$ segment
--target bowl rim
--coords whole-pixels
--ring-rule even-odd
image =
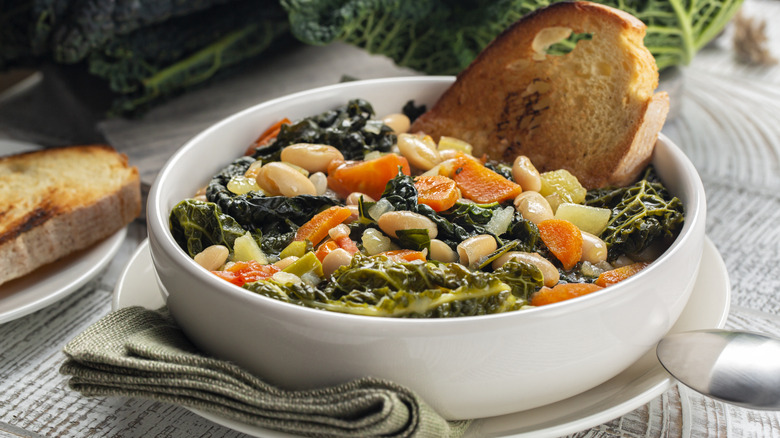
[[[572,300],[512,312],[451,318],[395,318],[360,315],[311,308],[281,301],[252,292],[225,281],[201,268],[174,240],[168,226],[169,211],[163,211],[166,206],[162,204],[162,189],[176,164],[180,160],[205,137],[248,115],[286,102],[336,91],[341,93],[352,88],[376,84],[417,83],[436,85],[444,85],[455,80],[455,76],[410,76],[405,77],[379,78],[347,82],[309,89],[286,95],[259,103],[222,118],[186,141],[166,162],[152,185],[147,203],[147,231],[151,239],[160,237],[160,248],[167,253],[168,258],[176,263],[178,269],[184,269],[206,287],[230,298],[265,307],[277,315],[298,314],[303,321],[320,320],[325,323],[349,324],[350,323],[391,325],[400,327],[437,326],[448,326],[452,324],[482,324],[488,321],[501,321],[527,315],[523,318],[550,317],[575,311],[610,299],[613,295],[630,293],[633,285],[652,275],[657,270],[657,266],[677,253],[693,237],[691,231],[696,226],[701,226],[706,209],[705,194],[701,179],[693,164],[683,151],[662,132],[657,140],[678,164],[691,187],[691,199],[683,201],[685,208],[685,221],[681,231],[669,248],[645,269],[620,283]],[[151,245],[153,260],[157,263],[153,253],[155,245]]]

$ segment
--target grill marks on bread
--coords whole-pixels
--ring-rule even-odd
[[[128,166],[127,157],[104,145],[90,145],[42,150],[0,158],[0,266],[0,283],[26,274],[41,266],[56,260],[78,250],[86,248],[116,232],[133,220],[140,212],[140,182],[137,168]]]

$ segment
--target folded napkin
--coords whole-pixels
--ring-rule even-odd
[[[69,387],[87,396],[131,396],[172,403],[213,413],[242,423],[304,436],[339,437],[459,437],[468,428],[469,421],[447,422],[411,391],[397,384],[373,378],[364,378],[336,386],[306,391],[289,391],[272,386],[230,362],[209,357],[198,351],[185,337],[165,308],[155,311],[137,307],[128,307],[110,313],[81,333],[63,348],[67,358],[59,372],[70,376]]]

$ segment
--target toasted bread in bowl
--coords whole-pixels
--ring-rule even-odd
[[[334,313],[297,306],[261,296],[227,283],[201,268],[177,245],[169,229],[169,212],[180,200],[191,196],[234,157],[241,155],[258,134],[258,126],[270,126],[283,115],[293,120],[333,108],[358,95],[372,103],[378,116],[398,111],[409,100],[430,105],[455,81],[450,77],[414,77],[352,82],[303,92],[260,104],[220,121],[185,144],[164,166],[150,192],[148,227],[154,268],[171,313],[189,338],[205,352],[233,361],[274,384],[286,388],[314,388],[367,376],[389,379],[411,388],[447,419],[456,419],[494,416],[542,406],[588,390],[620,373],[655,345],[677,320],[694,285],[703,246],[705,210],[704,192],[694,167],[680,150],[662,135],[656,145],[653,162],[669,190],[684,202],[686,223],[674,244],[646,270],[620,284],[575,300],[538,308],[502,314],[437,320],[380,318]],[[213,146],[216,142],[224,146],[216,157]]]
[[[475,155],[511,162],[519,153],[528,156],[540,171],[566,169],[576,176],[586,188],[595,188],[610,185],[624,185],[633,181],[650,160],[653,146],[669,111],[669,98],[666,92],[656,93],[658,73],[653,56],[642,43],[646,26],[636,18],[620,10],[589,2],[560,2],[538,10],[524,17],[501,34],[460,74],[452,87],[445,92],[430,110],[415,121],[410,130],[424,132],[436,138],[442,135],[454,136],[473,144]],[[547,48],[570,34],[589,34],[592,38],[579,40],[572,51],[563,55],[546,54]]]
[[[140,182],[137,168],[128,165],[127,157],[104,145],[86,145],[48,149],[14,155],[0,158],[0,264],[4,267],[0,273],[0,283],[31,273],[36,269],[74,252],[88,247],[120,230],[139,215],[141,209]]]

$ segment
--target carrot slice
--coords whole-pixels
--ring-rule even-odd
[[[454,205],[460,197],[460,193],[454,180],[442,175],[428,175],[415,178],[414,184],[418,192],[418,203],[427,205],[437,212],[441,212],[450,208]]]
[[[456,183],[461,192],[462,196],[479,203],[503,202],[514,198],[522,192],[521,186],[509,180],[462,153],[458,153],[454,159],[453,171],[451,177]]]
[[[649,263],[643,262],[638,262],[607,271],[601,273],[595,282],[598,286],[606,287],[612,285],[628,278],[637,273],[649,265]]]
[[[327,236],[330,229],[344,222],[351,214],[351,210],[343,206],[333,206],[315,215],[307,222],[302,225],[296,232],[295,241],[300,241],[309,240],[313,245],[317,245]]]
[[[256,260],[236,262],[228,268],[222,271],[212,271],[212,273],[223,279],[239,286],[256,281],[266,279],[271,277],[281,270],[276,266],[271,264],[265,265],[258,263]]]
[[[329,239],[322,243],[316,250],[315,255],[320,262],[322,262],[327,254],[340,247],[335,241]]]
[[[387,183],[397,175],[400,167],[405,175],[410,175],[410,168],[407,160],[399,155],[390,153],[376,159],[367,161],[332,161],[328,169],[328,186],[344,198],[353,192],[361,192],[375,199],[380,199]]]
[[[420,260],[424,261],[426,260],[425,256],[423,252],[414,250],[406,249],[400,249],[396,250],[391,250],[382,252],[378,254],[388,257],[388,259],[400,262],[410,262],[416,260]]]
[[[581,230],[575,225],[567,220],[559,219],[549,219],[540,222],[537,226],[540,232],[541,239],[550,251],[562,264],[565,270],[570,270],[581,259],[583,242]]]
[[[273,139],[277,137],[281,129],[282,125],[291,124],[291,121],[285,117],[272,125],[263,132],[255,141],[245,152],[245,155],[249,155],[253,154],[258,147],[263,146],[269,142]]]
[[[581,296],[603,289],[604,288],[595,284],[585,283],[565,283],[556,285],[552,288],[547,287],[543,287],[532,296],[530,304],[534,306],[539,306],[564,301],[573,298]]]

